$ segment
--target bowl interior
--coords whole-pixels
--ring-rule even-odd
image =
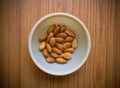
[[[36,26],[34,31],[33,32],[31,40],[30,45],[32,49],[31,49],[33,54],[32,54],[34,58],[34,62],[37,62],[37,66],[46,72],[52,74],[57,75],[61,75],[68,74],[74,71],[75,71],[75,69],[81,66],[83,61],[84,61],[86,54],[86,53],[88,49],[88,38],[83,26],[79,22],[72,18],[68,16],[58,15],[56,16],[49,17],[47,18]],[[51,64],[46,62],[45,57],[41,54],[43,53],[38,50],[39,42],[39,40],[38,40],[41,35],[46,34],[47,30],[50,25],[52,25],[53,24],[60,24],[64,25],[63,24],[67,26],[67,28],[69,28],[74,31],[78,40],[78,47],[73,54],[73,56],[71,60],[69,60],[67,64],[61,64],[55,63]]]

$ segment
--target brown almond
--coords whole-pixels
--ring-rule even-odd
[[[55,58],[51,57],[47,57],[49,58],[46,58],[46,60],[48,63],[52,63],[56,61]]]
[[[56,35],[56,37],[60,37],[65,38],[67,37],[67,35],[64,31],[63,33],[60,33]]]
[[[57,58],[56,61],[57,62],[61,64],[63,64],[67,63],[67,60],[66,60],[62,58]]]
[[[66,37],[64,41],[65,42],[72,42],[73,41],[73,37]]]
[[[54,58],[58,58],[59,56],[59,55],[53,52],[52,51],[51,56]]]
[[[63,46],[64,50],[65,49],[72,47],[72,43],[64,43]]]
[[[49,43],[47,43],[46,46],[47,51],[50,53],[51,53],[52,49]]]
[[[61,56],[66,59],[71,59],[72,58],[72,54],[70,52],[66,52],[61,55]]]
[[[56,24],[52,24],[54,25],[51,25],[48,29],[47,33],[50,34],[52,31],[53,33],[56,27]]]
[[[54,52],[57,54],[61,54],[63,52],[57,48],[53,47],[52,50]]]
[[[58,43],[56,43],[56,47],[62,51],[63,49],[63,48],[62,44]]]
[[[46,46],[46,42],[44,41],[45,42],[41,42],[39,46],[39,50],[43,50]]]
[[[68,52],[73,53],[74,52],[74,48],[67,48],[69,49],[65,49],[64,52]]]
[[[65,31],[69,36],[75,37],[75,34],[72,30],[68,29]]]
[[[60,32],[64,32],[66,30],[66,26],[64,25],[62,25],[60,29]]]
[[[46,57],[48,57],[48,52],[46,48],[43,50],[43,55]]]
[[[48,35],[47,34],[45,34],[43,35],[39,38],[40,43],[41,42],[46,40]]]
[[[72,43],[72,47],[75,48],[77,48],[78,44],[78,40],[75,38]]]
[[[54,31],[54,36],[58,34],[60,29],[60,25],[57,25]]]
[[[50,33],[48,36],[47,41],[48,43],[53,36],[53,33]]]
[[[53,36],[53,38],[51,38],[49,42],[52,47],[55,46],[56,42],[56,40]]]
[[[60,37],[56,37],[56,42],[62,43],[63,41],[64,43],[64,39]]]

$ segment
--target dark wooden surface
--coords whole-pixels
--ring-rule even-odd
[[[0,0],[0,88],[120,88],[120,0]],[[56,76],[49,75],[38,69],[32,61],[28,51],[28,38],[32,27],[36,21],[45,15],[46,15],[53,12],[65,12],[70,13],[76,16],[82,20],[86,25],[87,26],[91,36],[92,45],[91,46],[91,51],[87,61],[82,67],[82,68],[77,71],[74,73],[67,76],[58,77]]]

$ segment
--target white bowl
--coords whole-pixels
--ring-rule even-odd
[[[39,68],[45,72],[50,74],[59,76],[64,75],[66,75],[74,72],[80,68],[85,62],[86,61],[90,51],[90,43],[91,45],[90,39],[90,35],[88,31],[88,30],[85,25],[81,20],[74,16],[70,14],[66,13],[56,12],[58,13],[52,13],[45,16],[39,19],[35,24],[32,29],[29,37],[29,41],[28,45],[29,51],[33,61],[38,67]],[[53,24],[63,24],[65,25],[69,28],[74,31],[78,40],[78,46],[74,53],[73,52],[73,57],[72,59],[67,62],[69,63],[63,64],[53,63],[51,64],[46,62],[45,58],[44,57],[40,51],[38,49],[39,42],[38,40],[40,36],[46,33],[49,26]]]

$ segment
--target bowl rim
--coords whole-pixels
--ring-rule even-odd
[[[28,43],[28,47],[31,58],[34,63],[38,68],[47,73],[52,75],[61,76],[70,74],[76,71],[83,66],[83,65],[86,61],[88,57],[90,52],[91,44],[90,35],[88,30],[85,24],[78,18],[71,14],[62,12],[54,12],[56,13],[51,13],[47,15],[46,15],[38,20],[33,26],[29,36]],[[39,24],[46,19],[53,16],[58,16],[59,15],[67,16],[75,20],[80,24],[81,24],[86,33],[86,34],[88,41],[88,47],[85,55],[83,59],[79,64],[77,67],[74,67],[76,68],[65,73],[55,73],[50,71],[50,72],[37,62],[33,54],[32,49],[32,44],[31,46],[32,38],[33,34]]]

